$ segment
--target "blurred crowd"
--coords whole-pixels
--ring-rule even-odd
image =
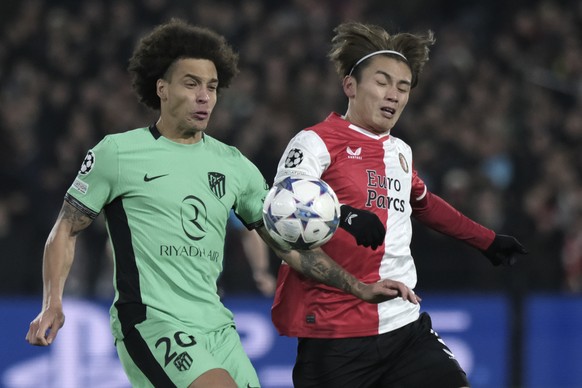
[[[410,0],[405,2],[326,0],[260,1],[181,0],[10,0],[0,2],[0,251],[1,259],[0,294],[35,294],[41,291],[42,251],[49,231],[87,150],[105,135],[152,124],[157,115],[137,103],[125,68],[137,40],[152,27],[175,16],[219,31],[240,53],[240,73],[230,88],[223,91],[208,130],[210,135],[238,147],[272,182],[278,161],[289,139],[298,131],[325,118],[330,111],[345,112],[346,104],[339,80],[326,56],[334,27],[342,21],[355,20],[383,25],[389,32],[434,30],[437,41],[425,70],[393,134],[412,145],[416,168],[431,190],[474,219],[500,233],[514,234],[530,251],[513,269],[492,268],[487,260],[468,246],[414,224],[413,252],[417,262],[420,290],[469,291],[492,291],[496,290],[582,292],[582,2],[551,0],[430,1]],[[70,293],[89,296],[104,296],[111,292],[111,263],[102,215],[78,239],[76,260],[67,286]],[[228,237],[225,292],[255,292],[249,271],[243,271],[245,258],[234,237]],[[276,271],[277,261],[272,257],[272,272]]]

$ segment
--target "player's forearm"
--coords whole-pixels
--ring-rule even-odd
[[[342,290],[359,297],[359,286],[362,284],[354,277],[333,260],[322,250],[318,248],[317,249],[296,251],[276,251],[277,255],[288,263],[293,268],[304,275],[325,284]]]
[[[62,207],[56,222],[46,242],[43,260],[43,307],[61,305],[65,282],[68,276],[74,257],[75,244],[77,235],[91,224],[93,220],[79,209],[65,200]]]
[[[420,202],[413,203],[413,216],[425,225],[437,231],[462,241],[478,249],[483,250],[489,246],[495,237],[495,233],[487,228],[470,219],[461,213],[440,197],[428,191],[426,195]]]
[[[323,284],[337,288],[355,296],[361,298],[363,293],[362,288],[365,285],[344,269],[332,259],[320,248],[309,250],[282,250],[278,246],[272,239],[266,229],[262,226],[256,230],[260,236],[277,255],[295,270],[304,275]]]
[[[268,273],[269,269],[269,255],[267,246],[255,231],[245,231],[243,235],[242,242],[243,249],[247,258],[253,274],[257,274]]]
[[[43,308],[47,308],[50,306],[60,306],[62,303],[62,299],[65,283],[74,259],[74,250],[76,237],[67,234],[62,224],[56,223],[47,240],[45,247],[43,261]]]

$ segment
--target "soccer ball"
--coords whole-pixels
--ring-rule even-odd
[[[265,200],[263,208],[263,218],[266,228],[273,239],[284,249],[311,249],[322,245],[331,239],[339,224],[340,214],[340,205],[336,195],[329,185],[319,178],[306,176],[296,177],[287,176],[273,185]]]

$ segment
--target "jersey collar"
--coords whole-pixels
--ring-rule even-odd
[[[158,129],[155,123],[154,123],[149,126],[149,130],[152,135],[156,140],[159,139],[160,136],[161,138],[161,134]]]
[[[385,140],[390,138],[390,133],[382,134],[380,135],[358,126],[348,121],[342,116],[335,112],[333,112],[325,119],[328,121],[334,122],[338,124],[346,127],[352,130],[362,134],[368,137],[379,140]]]
[[[162,136],[157,127],[155,123],[153,123],[148,127],[151,134],[154,138],[156,140],[157,140]],[[203,131],[201,142],[205,142],[205,134]]]

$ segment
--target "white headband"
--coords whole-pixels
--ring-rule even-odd
[[[406,57],[401,53],[393,50],[379,50],[366,55],[357,61],[353,67],[351,69],[348,75],[349,76],[351,76],[355,68],[361,63],[367,59],[375,55],[382,54],[393,54],[397,55],[401,57],[407,62],[408,62]]]

